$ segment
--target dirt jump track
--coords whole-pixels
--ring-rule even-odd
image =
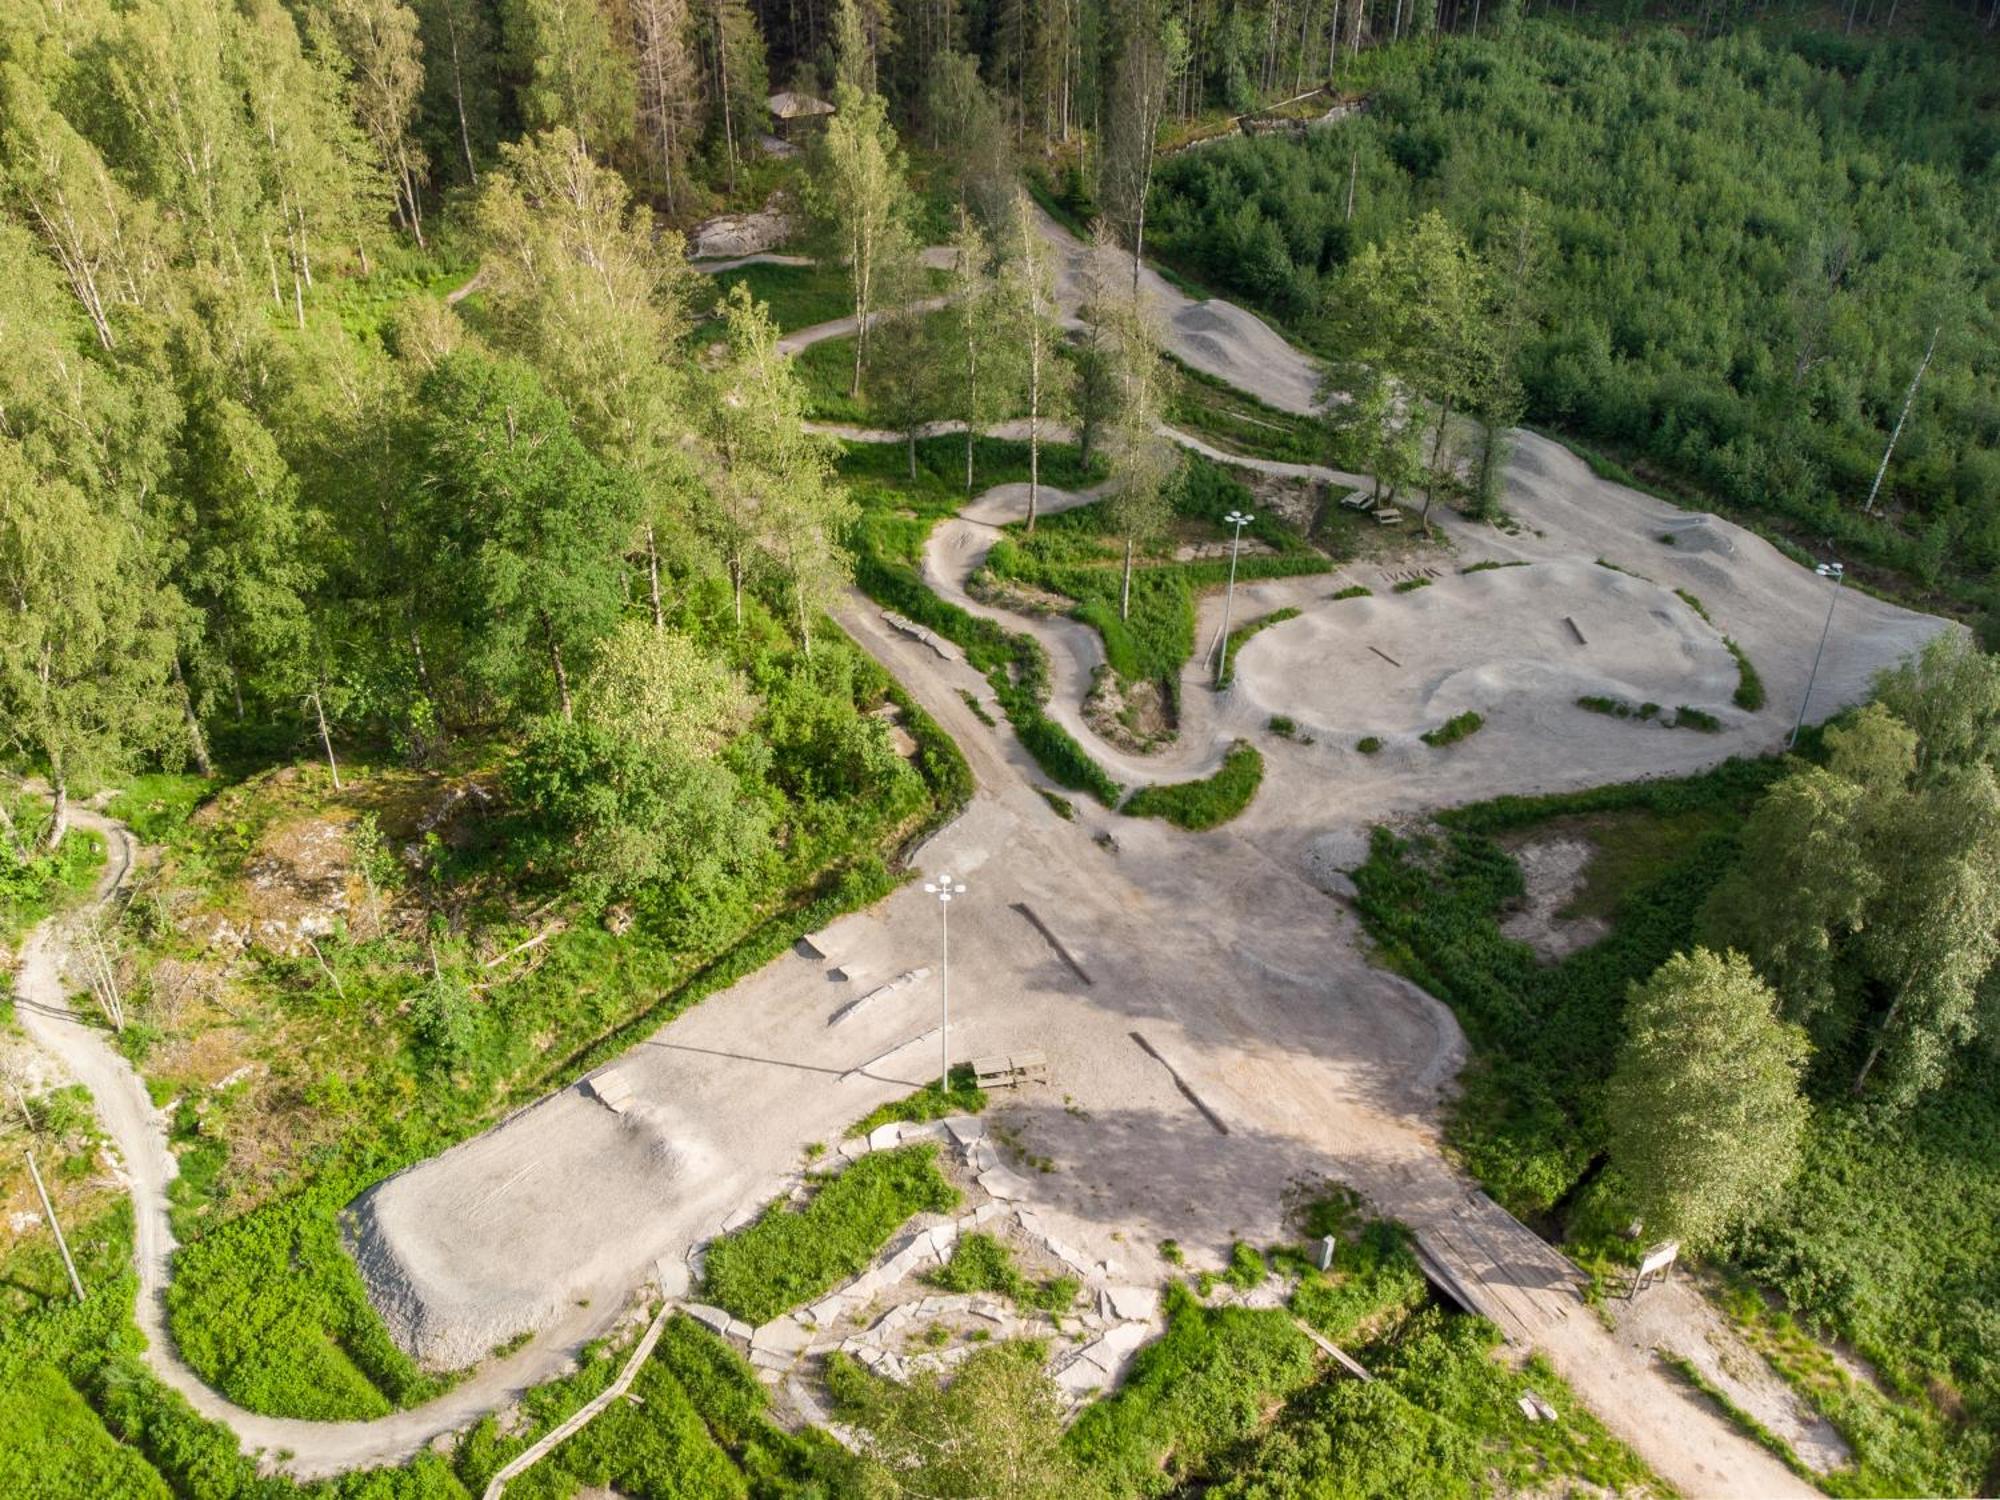
[[[1476,1283],[1474,1298],[1514,1339],[1544,1351],[1588,1405],[1685,1495],[1810,1494],[1789,1471],[1598,1322],[1559,1255],[1480,1195],[1440,1151],[1438,1110],[1466,1053],[1456,1021],[1433,997],[1368,963],[1354,918],[1329,893],[1382,817],[1472,799],[1690,771],[1783,743],[1826,608],[1825,584],[1750,534],[1601,481],[1558,446],[1522,433],[1506,478],[1516,535],[1447,519],[1456,567],[1487,559],[1528,565],[1441,578],[1406,595],[1373,567],[1239,587],[1238,621],[1287,605],[1303,612],[1243,648],[1232,692],[1217,698],[1190,665],[1182,738],[1163,758],[1125,755],[1096,739],[1077,711],[1097,639],[1066,621],[1006,616],[1050,648],[1059,720],[1125,782],[1199,775],[1238,734],[1257,737],[1268,761],[1263,791],[1234,825],[1201,836],[1083,804],[1067,822],[1037,794],[1041,776],[1007,728],[982,724],[960,695],[989,692],[979,675],[894,629],[858,594],[838,612],[842,624],[964,748],[978,783],[969,808],[914,856],[927,875],[948,869],[971,887],[952,912],[954,1056],[1037,1047],[1049,1054],[1050,1083],[1005,1106],[1009,1127],[1052,1164],[1034,1190],[1067,1238],[1140,1280],[1175,1274],[1150,1248],[1170,1236],[1212,1262],[1237,1238],[1276,1240],[1286,1186],[1318,1177],[1348,1182]],[[520,1332],[533,1338],[427,1406],[359,1424],[265,1418],[227,1405],[177,1362],[158,1307],[169,1265],[164,1125],[127,1066],[64,1003],[57,929],[46,925],[27,946],[19,1006],[26,1029],[90,1087],[133,1183],[149,1363],[198,1407],[305,1477],[398,1460],[550,1376],[648,1280],[679,1286],[687,1253],[795,1170],[804,1148],[933,1075],[937,1041],[904,1046],[936,1024],[936,980],[915,983],[836,1028],[832,1014],[935,954],[935,904],[912,885],[817,936],[817,956],[787,955],[705,1001],[617,1060],[620,1110],[583,1080],[369,1191],[354,1207],[351,1238],[378,1307],[407,1348],[438,1364],[465,1363]],[[1942,623],[1851,592],[1843,598],[1810,717],[1863,697],[1873,674],[1924,642]],[[1277,404],[1311,400],[1311,362],[1233,319],[1182,319],[1170,307],[1177,348]],[[995,525],[1025,505],[1017,487],[1001,487],[937,530],[925,562],[932,586],[959,602]],[[1578,693],[1613,690],[1713,709],[1724,728],[1704,735],[1582,713]],[[1771,685],[1772,704],[1753,716],[1728,706],[1734,671],[1721,634],[1739,640]],[[1448,751],[1421,746],[1417,731],[1465,707],[1486,715],[1485,731]],[[1312,746],[1258,734],[1272,712],[1326,729]],[[1374,758],[1353,752],[1359,732],[1391,742]],[[1220,600],[1203,601],[1198,640],[1215,630]],[[1697,593],[1715,621],[1706,624],[1671,591]],[[1326,596],[1354,581],[1375,597],[1335,602]]]

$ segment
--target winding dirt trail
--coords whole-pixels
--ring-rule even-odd
[[[15,980],[15,1013],[29,1038],[59,1060],[74,1080],[88,1089],[126,1177],[134,1208],[135,1264],[140,1283],[133,1316],[147,1343],[143,1358],[156,1376],[188,1400],[199,1414],[232,1430],[246,1451],[289,1452],[288,1470],[305,1477],[405,1461],[438,1434],[466,1426],[561,1372],[575,1347],[602,1330],[620,1311],[617,1305],[549,1332],[526,1349],[488,1366],[435,1402],[368,1421],[322,1422],[267,1416],[239,1407],[215,1392],[180,1358],[170,1335],[164,1301],[176,1245],[168,1213],[168,1186],[178,1173],[165,1113],[154,1106],[141,1078],[112,1045],[104,1025],[71,1004],[63,977],[68,954],[67,924],[101,911],[118,898],[136,862],[137,844],[125,825],[85,807],[72,807],[73,826],[95,831],[107,841],[107,864],[87,905],[39,924],[23,945]]]
[[[1524,715],[1448,756],[1369,766],[1337,747],[1270,746],[1266,790],[1236,826],[1199,836],[1085,807],[1067,823],[1034,795],[1035,769],[1009,733],[981,725],[962,700],[982,679],[884,626],[874,605],[854,595],[840,621],[964,747],[979,787],[969,809],[916,857],[972,878],[979,892],[953,919],[953,946],[977,984],[953,998],[953,1037],[975,1052],[1048,1044],[1055,1090],[1072,1089],[1081,1105],[1010,1104],[1026,1135],[1063,1161],[1040,1189],[1121,1258],[1143,1239],[1275,1235],[1278,1185],[1313,1171],[1354,1183],[1377,1206],[1480,1269],[1501,1320],[1548,1353],[1585,1402],[1672,1484],[1690,1496],[1811,1494],[1778,1462],[1603,1329],[1575,1297],[1559,1260],[1531,1231],[1489,1210],[1443,1156],[1435,1129],[1440,1099],[1464,1055],[1457,1023],[1433,997],[1367,963],[1356,923],[1307,874],[1322,843],[1352,850],[1389,811],[1705,765],[1770,739],[1764,723],[1712,741],[1672,735],[1564,756],[1575,726]],[[618,1157],[618,1119],[573,1086],[381,1186],[384,1232],[408,1265],[435,1269],[420,1290],[441,1326],[462,1306],[522,1305],[531,1341],[435,1402],[368,1422],[322,1423],[264,1417],[223,1402],[175,1355],[161,1307],[173,1248],[165,1197],[175,1169],[164,1122],[136,1074],[63,996],[61,927],[46,922],[25,945],[17,1005],[24,1027],[90,1089],[132,1182],[147,1361],[162,1379],[251,1448],[289,1452],[285,1467],[305,1477],[400,1461],[560,1370],[578,1344],[616,1319],[618,1296],[795,1166],[802,1148],[929,1074],[935,1055],[862,1067],[925,1017],[923,987],[852,1035],[828,1033],[827,1010],[930,947],[935,905],[907,889],[834,925],[827,966],[784,957],[684,1014],[615,1064],[686,1145],[683,1176],[664,1182],[656,1156]],[[939,527],[925,556],[926,577],[944,597],[1044,640],[1059,680],[1051,712],[1127,781],[1197,775],[1260,708],[1190,688],[1180,743],[1162,756],[1126,757],[1091,734],[1077,710],[1101,645],[1083,626],[991,610],[963,593],[998,524],[1025,511],[1024,486],[1000,486]],[[1315,367],[1248,313],[1183,297],[1151,274],[1182,358],[1290,411],[1311,409]],[[1667,520],[1655,503],[1572,471],[1543,445],[1525,441],[1509,502],[1570,548],[1637,549]],[[1754,654],[1789,665],[1817,631],[1819,594],[1776,569],[1712,603]],[[1868,674],[1936,624],[1857,600],[1852,607],[1880,636],[1827,667],[1824,710],[1864,692]],[[1024,938],[1019,910],[1039,910],[1089,969],[1083,981]],[[97,901],[113,899],[134,858],[125,829],[80,811],[113,847]],[[504,1246],[461,1211],[472,1190],[511,1216]],[[1244,467],[1358,484],[1361,476],[1217,455]],[[1244,654],[1238,677],[1278,657],[1281,626]],[[789,335],[794,348],[852,329],[852,319]],[[1261,595],[1310,602],[1299,580],[1280,580]],[[1096,497],[1046,492],[1050,509]],[[543,1319],[551,1295],[570,1310]]]

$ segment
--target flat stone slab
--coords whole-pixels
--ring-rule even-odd
[[[1110,1381],[1110,1372],[1093,1362],[1079,1358],[1055,1373],[1052,1378],[1058,1387],[1073,1398],[1081,1398],[1103,1389]]]
[[[790,1316],[784,1316],[755,1328],[750,1340],[751,1352],[765,1352],[773,1354],[793,1356],[804,1351],[811,1340],[810,1332]]]
[[[1101,1299],[1108,1313],[1116,1319],[1148,1322],[1157,1316],[1161,1297],[1157,1288],[1115,1285],[1104,1287]]]
[[[1030,1181],[1004,1167],[996,1166],[978,1175],[979,1186],[993,1198],[1010,1201],[1028,1198],[1032,1195]]]
[[[691,1303],[682,1309],[689,1317],[720,1335],[726,1335],[734,1319],[725,1311],[707,1304]]]
[[[962,1147],[985,1138],[988,1133],[987,1124],[979,1118],[968,1116],[947,1118],[943,1123],[953,1140]]]

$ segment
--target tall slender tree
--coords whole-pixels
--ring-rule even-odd
[[[832,241],[849,278],[856,324],[852,395],[860,395],[867,356],[869,327],[876,308],[877,280],[881,267],[906,250],[909,240],[910,199],[902,150],[887,116],[886,102],[878,95],[863,95],[845,84],[836,90],[836,111],[821,134],[806,183],[807,201],[814,215]]]

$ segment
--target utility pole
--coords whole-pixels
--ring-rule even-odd
[[[1830,597],[1826,619],[1794,727],[1788,740],[1787,750],[1794,748],[1801,731],[1828,636],[1840,589],[1844,583],[1844,565],[1836,562],[1819,564],[1815,569],[1817,576],[1833,579],[1836,586]]]
[[[1878,493],[1895,447],[1906,422],[1923,376],[1932,358],[1941,327],[1934,330],[1921,361],[1906,393],[1906,398],[1887,445],[1863,511],[1869,515],[1874,513]]]
[[[940,1046],[941,1050],[940,1096],[948,1096],[950,1087],[948,978],[949,974],[948,920],[949,904],[955,896],[964,894],[967,888],[963,882],[957,882],[948,874],[943,874],[934,882],[925,883],[924,890],[936,896],[940,904],[942,929]]]
[[[39,1172],[31,1148],[26,1153],[27,1163],[35,1186],[53,1231],[76,1299],[80,1302],[85,1301],[85,1294],[64,1236],[51,1201]]]
[[[1216,686],[1218,691],[1226,690],[1233,678],[1228,644],[1234,582],[1242,528],[1253,519],[1253,515],[1233,510],[1222,519],[1234,528],[1230,558],[1230,565],[1220,639],[1219,656],[1216,672]]]

